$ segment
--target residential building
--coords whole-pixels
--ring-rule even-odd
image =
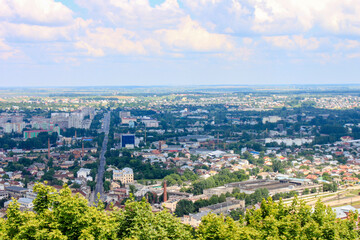
[[[121,170],[113,170],[113,180],[117,180],[121,182],[123,184],[133,183],[134,181],[134,174],[132,169],[130,168],[125,168]]]

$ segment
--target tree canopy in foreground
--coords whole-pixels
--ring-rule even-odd
[[[214,214],[210,214],[204,217],[202,222],[197,229],[181,223],[179,219],[165,211],[153,213],[150,204],[145,201],[136,202],[132,200],[127,201],[124,209],[115,209],[111,211],[105,211],[101,202],[97,207],[89,206],[87,200],[78,195],[72,195],[69,188],[65,187],[58,192],[52,187],[37,183],[33,190],[38,193],[37,197],[34,201],[34,212],[29,211],[21,212],[16,201],[9,205],[7,212],[7,219],[0,219],[0,239],[36,239],[71,240],[80,239],[84,240],[113,239],[135,239],[139,240],[152,239],[228,239],[315,239],[359,239],[356,221],[358,217],[355,213],[349,215],[349,219],[345,220],[336,219],[333,211],[319,201],[313,209],[296,199],[288,206],[281,201],[273,202],[271,198],[262,201],[261,208],[248,210],[244,217],[240,216],[240,221],[235,221],[229,217],[218,216]]]

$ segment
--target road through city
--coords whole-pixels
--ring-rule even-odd
[[[103,191],[104,193],[103,184],[103,175],[104,177],[106,159],[104,155],[105,155],[107,149],[108,137],[110,125],[110,112],[107,112],[104,116],[102,127],[101,131],[105,133],[105,135],[102,146],[100,155],[98,172],[97,177],[95,189],[95,191],[93,195],[93,202],[97,203],[98,193],[100,193],[100,199],[104,200],[103,199]]]

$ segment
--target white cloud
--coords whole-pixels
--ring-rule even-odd
[[[335,49],[338,50],[350,50],[356,48],[360,48],[360,41],[354,40],[345,39],[345,40],[340,41],[339,43],[335,44]]]
[[[0,0],[0,38],[5,39],[4,41],[15,43],[17,49],[7,50],[2,50],[1,57],[9,59],[15,57],[19,59],[29,58],[38,61],[42,61],[43,57],[39,55],[50,56],[54,53],[54,50],[46,47],[59,42],[68,42],[62,45],[61,54],[67,55],[69,50],[68,45],[79,35],[81,35],[91,22],[91,20],[84,20],[80,18],[74,19],[72,10],[61,3],[54,0]],[[23,55],[26,51],[30,56]],[[32,48],[30,49],[28,44],[32,44]],[[31,51],[36,48],[36,51]]]
[[[129,29],[155,29],[178,23],[179,19],[186,16],[176,0],[166,0],[162,3],[153,7],[150,4],[148,0],[77,0],[77,3],[81,6],[88,9],[92,14],[92,18],[100,19],[115,27],[121,27]]]
[[[346,57],[352,59],[356,58],[360,58],[360,52],[356,52],[356,53],[347,54]]]
[[[219,33],[230,33],[232,34],[240,32],[243,33],[250,28],[251,18],[252,11],[249,9],[250,5],[246,1],[232,0],[200,0],[196,1],[192,0],[181,0],[186,12],[195,20],[206,26],[210,23],[215,25],[215,29]]]
[[[317,39],[312,37],[310,38],[304,38],[303,36],[299,35],[290,36],[286,35],[282,35],[284,36],[279,36],[263,37],[263,38],[266,42],[270,43],[274,46],[285,49],[290,50],[302,49],[303,50],[313,50],[318,49],[320,45],[320,41]]]
[[[246,37],[242,39],[244,44],[249,45],[253,43],[254,41],[252,38]]]
[[[101,57],[105,55],[105,54],[102,48],[98,47],[96,48],[91,45],[85,41],[79,41],[75,43],[75,47],[77,47],[79,49],[85,49],[87,51],[87,55],[89,55],[95,57]]]
[[[197,51],[201,52],[224,51],[230,51],[234,49],[234,45],[227,35],[220,34],[214,33],[210,33],[197,22],[193,20],[188,16],[181,20],[181,22],[176,29],[162,29],[156,31],[162,41],[172,49],[176,51]]]
[[[182,0],[182,1],[185,5],[193,10],[198,10],[207,6],[214,5],[216,5],[222,2],[222,0],[196,0],[198,1],[190,0]]]
[[[7,1],[8,0],[0,0],[0,18],[7,18],[12,16],[12,11],[10,7],[8,6]]]
[[[229,14],[230,13],[236,14],[234,15],[239,18],[242,17],[249,15],[251,13],[250,10],[237,0],[231,0],[231,4],[228,7]]]
[[[19,50],[14,49],[11,47],[6,43],[5,44],[5,40],[0,38],[0,59],[5,60],[9,59],[10,58],[15,57],[18,53],[19,55]]]
[[[11,21],[27,23],[42,24],[55,24],[55,25],[68,23],[72,21],[72,11],[60,2],[56,2],[53,0],[0,0],[0,18],[6,19],[7,21]]]
[[[167,52],[168,56],[177,57],[185,56],[183,53],[190,52],[228,53],[233,52],[236,56],[244,55],[243,49],[236,48],[235,44],[230,37],[222,34],[210,33],[198,23],[187,16],[174,28],[170,29],[163,29],[152,31],[143,31],[137,32],[121,28],[107,28],[99,27],[95,29],[89,29],[84,37],[80,36],[75,44],[76,48],[86,50],[86,54],[96,57],[100,57],[113,54],[128,55],[162,55]]]
[[[251,32],[270,34],[298,34],[306,32],[316,28],[317,32],[321,31],[333,34],[360,34],[360,7],[359,0],[200,0],[196,1],[192,0],[181,0],[193,19],[199,21],[203,24],[210,21],[218,25],[218,30],[230,28],[234,30],[238,33]]]
[[[1,35],[6,36],[6,38],[24,41],[65,41],[71,41],[75,36],[88,27],[91,22],[90,20],[86,21],[80,18],[73,21],[70,25],[64,26],[46,26],[34,25],[19,23],[0,22],[0,31]]]
[[[336,56],[349,54],[350,50],[360,48],[358,40],[341,40],[343,34],[352,35],[360,34],[360,5],[357,0],[170,0],[166,0],[155,6],[150,5],[149,0],[76,0],[80,7],[88,9],[89,20],[72,17],[77,14],[57,0],[0,0],[0,37],[9,42],[16,42],[21,50],[21,43],[30,41],[42,51],[51,51],[46,48],[41,48],[40,44],[63,43],[64,56],[68,50],[74,58],[77,54],[87,54],[94,57],[99,57],[109,55],[119,55],[185,57],[189,54],[200,52],[209,56],[230,57],[247,59],[255,52],[262,56],[268,56],[279,48],[289,51],[287,58],[298,57],[297,50],[306,57],[311,55],[310,51],[315,50],[320,55],[326,46],[331,48],[326,50],[336,52]],[[57,54],[61,60],[61,50]],[[262,53],[259,49],[270,51]]]
[[[315,0],[259,0],[249,0],[253,5],[255,10],[252,30],[259,32],[271,32],[269,33],[279,32],[308,31],[318,25],[323,31],[339,34],[337,33],[345,33],[360,34],[360,20],[358,17],[360,14],[360,6],[358,0]]]
[[[74,44],[77,48],[86,50],[88,55],[98,57],[114,53],[126,55],[145,55],[152,51],[160,52],[160,47],[159,43],[154,40],[148,38],[142,39],[139,35],[134,32],[125,29],[119,28],[114,29],[110,28],[102,28],[100,27],[95,29],[95,31],[88,31],[85,38],[81,38]]]

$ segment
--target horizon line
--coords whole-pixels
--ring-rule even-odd
[[[198,84],[188,85],[76,85],[72,86],[68,85],[60,86],[62,85],[50,86],[6,86],[0,87],[0,89],[19,88],[91,88],[89,87],[102,88],[116,87],[121,88],[139,88],[143,87],[148,88],[162,87],[160,88],[167,87],[171,88],[176,87],[254,87],[277,86],[360,86],[360,83],[333,83],[329,84],[321,83],[311,83],[303,84],[299,83],[285,84],[274,84],[269,84],[215,84],[202,84],[196,85]]]

